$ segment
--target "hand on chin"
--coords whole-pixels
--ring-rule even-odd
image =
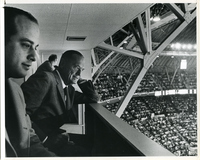
[[[72,83],[74,84],[78,84],[77,83],[79,79],[78,77],[73,77],[72,79]]]

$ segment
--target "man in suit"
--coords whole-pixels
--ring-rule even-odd
[[[43,63],[37,68],[36,73],[43,71],[49,71],[50,72],[54,70],[55,69],[54,66],[56,65],[57,59],[57,55],[53,54],[49,56],[48,60],[47,60]]]
[[[42,72],[33,75],[21,86],[25,96],[25,100],[27,105],[27,112],[30,116],[32,120],[35,124],[35,127],[40,135],[41,140],[45,142],[49,149],[54,151],[57,153],[54,149],[58,150],[57,149],[65,144],[69,144],[69,135],[66,133],[62,133],[62,130],[58,129],[65,123],[70,122],[73,112],[73,104],[98,102],[99,96],[95,90],[91,80],[87,80],[81,79],[81,73],[84,68],[84,59],[83,55],[79,52],[74,50],[70,50],[62,54],[59,65],[55,71],[51,72]],[[72,146],[68,145],[64,147],[67,148],[68,146],[68,151],[69,152],[65,151],[66,155],[75,156],[80,154],[79,150],[72,152]],[[82,93],[75,90],[72,84],[76,84],[77,83],[82,91]],[[64,94],[65,91],[69,93]]]
[[[32,128],[30,118],[26,113],[25,108],[26,107],[24,98],[23,93],[19,85],[12,81],[11,78],[20,78],[25,77],[33,62],[37,53],[37,49],[39,45],[39,28],[37,20],[29,13],[19,9],[8,7],[4,7],[5,13],[5,119],[6,129],[5,133],[6,145],[6,156],[11,157],[42,157],[55,156],[55,154],[49,151],[45,148]]]

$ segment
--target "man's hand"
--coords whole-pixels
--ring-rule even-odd
[[[81,84],[87,82],[87,80],[86,79],[82,79],[80,78],[77,83],[77,84]]]
[[[60,134],[49,136],[48,139],[45,141],[44,146],[45,146],[49,148],[57,148],[62,147],[62,146],[67,144],[72,145],[74,145],[74,142],[69,140],[71,139],[70,138],[68,133],[66,132]]]

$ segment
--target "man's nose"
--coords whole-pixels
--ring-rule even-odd
[[[34,49],[32,49],[29,53],[27,59],[33,61],[33,62],[36,61],[37,51]]]

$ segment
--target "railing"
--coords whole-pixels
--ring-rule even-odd
[[[86,135],[89,135],[91,141],[93,141],[93,155],[96,156],[173,156],[175,155],[141,133],[137,130],[133,128],[121,119],[116,116],[101,105],[96,103],[92,104],[86,105],[86,111],[85,115],[86,121]]]

